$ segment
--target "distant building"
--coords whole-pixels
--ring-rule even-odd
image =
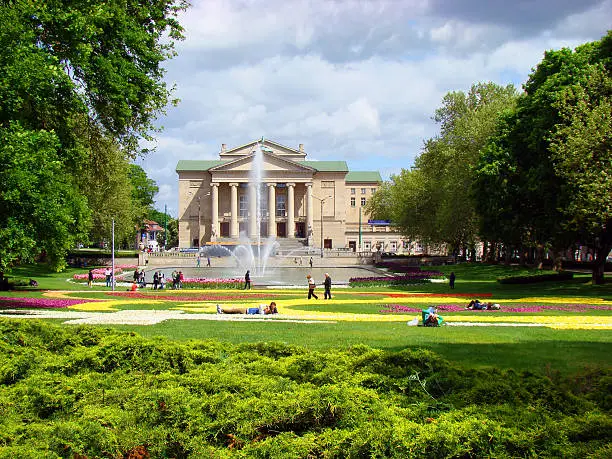
[[[261,217],[260,236],[265,237],[273,236],[279,239],[302,239],[319,248],[322,240],[325,248],[344,248],[355,251],[360,250],[395,252],[403,251],[404,244],[399,234],[392,229],[387,221],[371,220],[362,208],[382,183],[379,171],[349,171],[346,161],[310,161],[301,143],[297,150],[266,139],[261,145],[263,160],[260,191]],[[241,232],[252,238],[257,234],[256,220],[248,217],[256,213],[254,180],[250,178],[258,142],[254,141],[228,150],[223,143],[218,160],[180,160],[176,166],[179,182],[179,248],[198,247],[214,241],[237,241]]]
[[[160,226],[157,222],[149,220],[145,220],[141,228],[137,231],[138,244],[138,248],[141,250],[149,249],[153,251],[159,250],[157,239],[157,235],[164,232],[164,228]]]

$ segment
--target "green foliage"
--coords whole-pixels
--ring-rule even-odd
[[[44,252],[53,268],[59,270],[65,266],[64,255],[69,247],[75,244],[77,238],[82,235],[88,221],[89,213],[85,201],[81,196],[61,160],[60,146],[56,135],[51,132],[26,130],[19,123],[13,122],[6,128],[0,126],[0,162],[3,166],[0,170],[0,239],[0,271],[18,262],[27,262]]]
[[[482,217],[482,234],[491,239],[501,241],[509,247],[518,246],[545,248],[551,247],[555,256],[577,242],[595,249],[597,254],[593,275],[594,283],[603,283],[603,263],[612,246],[612,210],[609,197],[612,190],[612,182],[609,172],[612,168],[610,141],[611,79],[610,52],[611,32],[600,41],[586,44],[573,51],[568,49],[546,52],[544,58],[530,76],[514,111],[506,114],[483,152],[476,170],[476,180],[474,188],[478,210]]]
[[[602,456],[608,448],[612,424],[600,392],[611,378],[608,371],[588,374],[589,383],[511,371],[479,371],[456,368],[429,351],[407,349],[399,352],[376,350],[362,345],[343,350],[311,351],[278,343],[260,343],[235,346],[212,341],[175,342],[85,327],[65,328],[34,322],[0,320],[2,355],[36,355],[18,378],[0,380],[0,457],[114,457],[140,453],[158,457],[422,457],[450,457],[583,456],[588,452]],[[5,368],[10,359],[1,357],[0,368]]]
[[[86,232],[93,222],[93,238],[108,234],[111,216],[116,216],[122,235],[133,230],[133,225],[127,223],[133,210],[126,192],[126,162],[137,154],[139,138],[150,138],[154,120],[168,102],[170,92],[163,80],[162,62],[174,55],[173,44],[183,36],[175,16],[189,5],[186,0],[155,0],[145,3],[131,0],[122,2],[43,2],[31,0],[0,2],[0,165],[0,270],[45,254],[54,269],[63,269],[65,251],[77,242],[87,240]]]
[[[493,83],[476,83],[466,92],[452,92],[445,95],[441,106],[436,112],[434,119],[441,124],[441,135],[427,141],[412,170],[404,170],[397,176],[391,177],[391,183],[380,188],[366,208],[377,218],[389,218],[409,237],[436,244],[447,243],[454,249],[462,249],[475,244],[478,226],[478,216],[471,191],[474,178],[473,171],[481,149],[495,130],[497,117],[505,110],[514,106],[517,95],[514,86],[501,87]]]

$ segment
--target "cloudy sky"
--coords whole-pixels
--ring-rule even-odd
[[[571,47],[601,38],[612,25],[612,0],[211,0],[192,0],[193,6],[180,19],[186,30],[186,40],[177,45],[178,56],[168,62],[166,79],[182,102],[158,120],[164,131],[157,136],[156,151],[138,162],[159,185],[156,205],[162,211],[165,205],[175,218],[178,202],[176,165],[179,159],[217,159],[221,143],[236,147],[264,136],[292,148],[303,142],[309,160],[345,160],[351,170],[379,170],[384,178],[411,166],[425,139],[436,135],[437,127],[431,118],[446,92],[467,89],[477,81],[492,81],[503,85],[513,83],[520,87],[546,50]]]

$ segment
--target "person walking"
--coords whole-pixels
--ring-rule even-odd
[[[200,255],[197,255],[196,262],[196,267],[199,268],[200,268],[201,263],[201,259]]]
[[[307,275],[306,277],[308,281],[308,299],[312,299],[310,298],[313,297],[318,300],[318,296],[314,292],[316,285],[316,284],[314,280],[311,275]]]
[[[250,271],[248,269],[245,274],[245,284],[244,289],[251,289]]]
[[[110,287],[111,285],[111,268],[107,267],[105,270],[105,273],[106,287]]]
[[[324,286],[324,299],[332,299],[331,292],[331,278],[328,273],[325,273]]]
[[[158,289],[159,278],[159,274],[158,271],[155,271],[153,277],[153,289],[156,290]]]
[[[210,267],[211,265],[211,263],[210,256],[207,256],[207,267]]]
[[[454,272],[451,272],[449,278],[449,285],[451,289],[454,289],[455,287],[455,279],[456,277]]]
[[[310,257],[309,263],[311,270],[313,266],[313,259],[314,258]]]
[[[88,285],[91,289],[92,288],[94,276],[93,273],[93,269],[90,269],[88,273]]]

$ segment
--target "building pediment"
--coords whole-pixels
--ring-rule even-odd
[[[259,144],[263,152],[272,153],[277,156],[286,158],[292,160],[304,160],[306,156],[302,146],[297,150],[266,139],[254,141],[247,144],[226,150],[222,146],[222,150],[219,157],[223,160],[227,160],[233,158],[250,156]]]
[[[264,180],[267,175],[274,177],[284,174],[306,174],[311,175],[317,171],[313,168],[299,163],[285,157],[279,156],[271,152],[263,151],[262,159],[262,172]],[[228,173],[234,173],[238,172],[247,174],[254,169],[255,153],[251,153],[247,156],[242,156],[224,163],[208,170],[214,175],[218,174],[222,175]]]

